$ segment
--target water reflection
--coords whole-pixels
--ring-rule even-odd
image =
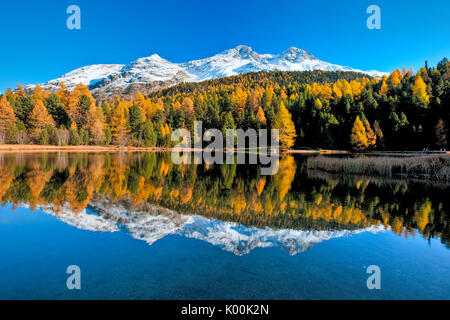
[[[124,229],[131,235],[150,244],[170,234],[199,239],[240,255],[259,247],[278,246],[293,254],[307,249],[318,242],[363,231],[377,232],[389,229],[401,236],[414,236],[418,232],[427,239],[438,237],[447,247],[450,233],[449,214],[448,185],[436,185],[419,181],[394,180],[351,176],[335,176],[316,171],[308,171],[305,165],[306,157],[286,155],[280,159],[278,174],[271,176],[261,176],[259,166],[223,165],[173,165],[169,153],[28,153],[2,153],[0,157],[0,197],[3,207],[7,202],[19,206],[28,206],[33,210],[38,208],[77,228],[112,232]]]

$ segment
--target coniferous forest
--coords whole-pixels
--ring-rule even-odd
[[[109,100],[97,101],[87,86],[80,84],[70,92],[62,82],[56,92],[46,91],[38,85],[32,89],[26,89],[19,84],[15,90],[8,89],[0,98],[0,144],[78,145],[107,145],[149,147],[170,147],[176,144],[170,140],[174,129],[185,128],[192,130],[194,121],[202,121],[204,130],[215,128],[223,130],[230,129],[266,128],[280,130],[280,142],[283,148],[317,148],[353,150],[398,150],[447,149],[449,144],[450,108],[450,61],[443,59],[433,68],[426,63],[417,73],[412,70],[396,70],[380,79],[353,72],[327,72],[323,71],[289,72],[276,71],[251,73],[197,83],[186,83],[154,92],[146,96],[139,93],[131,101],[117,95]]]

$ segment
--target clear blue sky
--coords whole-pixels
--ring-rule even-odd
[[[72,0],[2,1],[0,12],[0,29],[2,33],[0,56],[0,92],[17,84],[27,84],[47,81],[81,66],[100,63],[118,63],[125,64],[137,58],[156,53],[172,62],[181,62],[213,55],[226,49],[242,44],[250,45],[258,53],[278,53],[292,46],[307,50],[321,60],[362,69],[376,69],[382,71],[390,71],[404,66],[418,68],[427,59],[432,66],[445,56],[450,57],[450,0],[409,1],[403,0],[348,0],[344,1],[326,0],[229,0],[225,1],[201,0],[121,0]],[[372,4],[380,5],[382,17],[382,30],[369,30],[366,26],[366,8]],[[66,8],[74,3],[81,8],[82,30],[68,30],[66,26]]]

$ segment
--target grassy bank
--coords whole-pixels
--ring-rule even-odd
[[[115,152],[119,151],[130,152],[139,151],[156,152],[171,151],[171,148],[161,148],[157,147],[147,148],[143,148],[128,146],[124,147],[112,146],[104,146],[86,145],[72,146],[68,145],[64,146],[44,145],[39,145],[25,144],[21,145],[15,144],[4,144],[0,146],[0,152],[58,152],[62,151],[67,152]]]
[[[311,170],[320,170],[332,173],[343,174],[351,174],[371,176],[400,177],[398,176],[429,179],[441,181],[450,181],[450,155],[433,155],[402,157],[382,157],[384,156],[370,157],[342,158],[319,156],[307,160],[307,168]]]
[[[28,144],[0,144],[0,151],[4,152],[5,151],[17,152],[26,151],[46,152],[53,151],[63,151],[86,152],[103,152],[126,151],[154,151],[163,152],[175,150],[181,150],[176,148],[164,147],[142,147],[126,146],[120,147],[112,145],[105,146],[99,145],[80,145],[76,146],[68,145],[63,146]],[[287,149],[285,150],[280,150],[281,153],[296,154],[350,154],[350,151],[340,150],[327,150],[305,149],[300,150],[292,149]],[[190,151],[200,151],[205,149],[187,148]],[[239,152],[236,148],[230,151]],[[249,148],[243,150],[248,152]]]

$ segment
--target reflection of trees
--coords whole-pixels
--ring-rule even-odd
[[[306,170],[303,164],[289,154],[280,159],[278,173],[273,176],[259,176],[259,170],[254,166],[222,165],[174,165],[168,153],[95,154],[79,153],[49,153],[45,154],[0,154],[0,198],[3,204],[10,202],[14,204],[28,203],[32,209],[41,204],[52,203],[58,212],[65,204],[76,214],[85,209],[94,196],[106,197],[113,201],[128,199],[135,206],[147,203],[156,204],[188,214],[197,214],[217,219],[262,227],[266,226],[299,229],[353,229],[382,224],[402,236],[414,236],[415,229],[427,238],[440,237],[444,243],[448,242],[449,234],[447,189],[425,184],[355,176],[341,177]]]

